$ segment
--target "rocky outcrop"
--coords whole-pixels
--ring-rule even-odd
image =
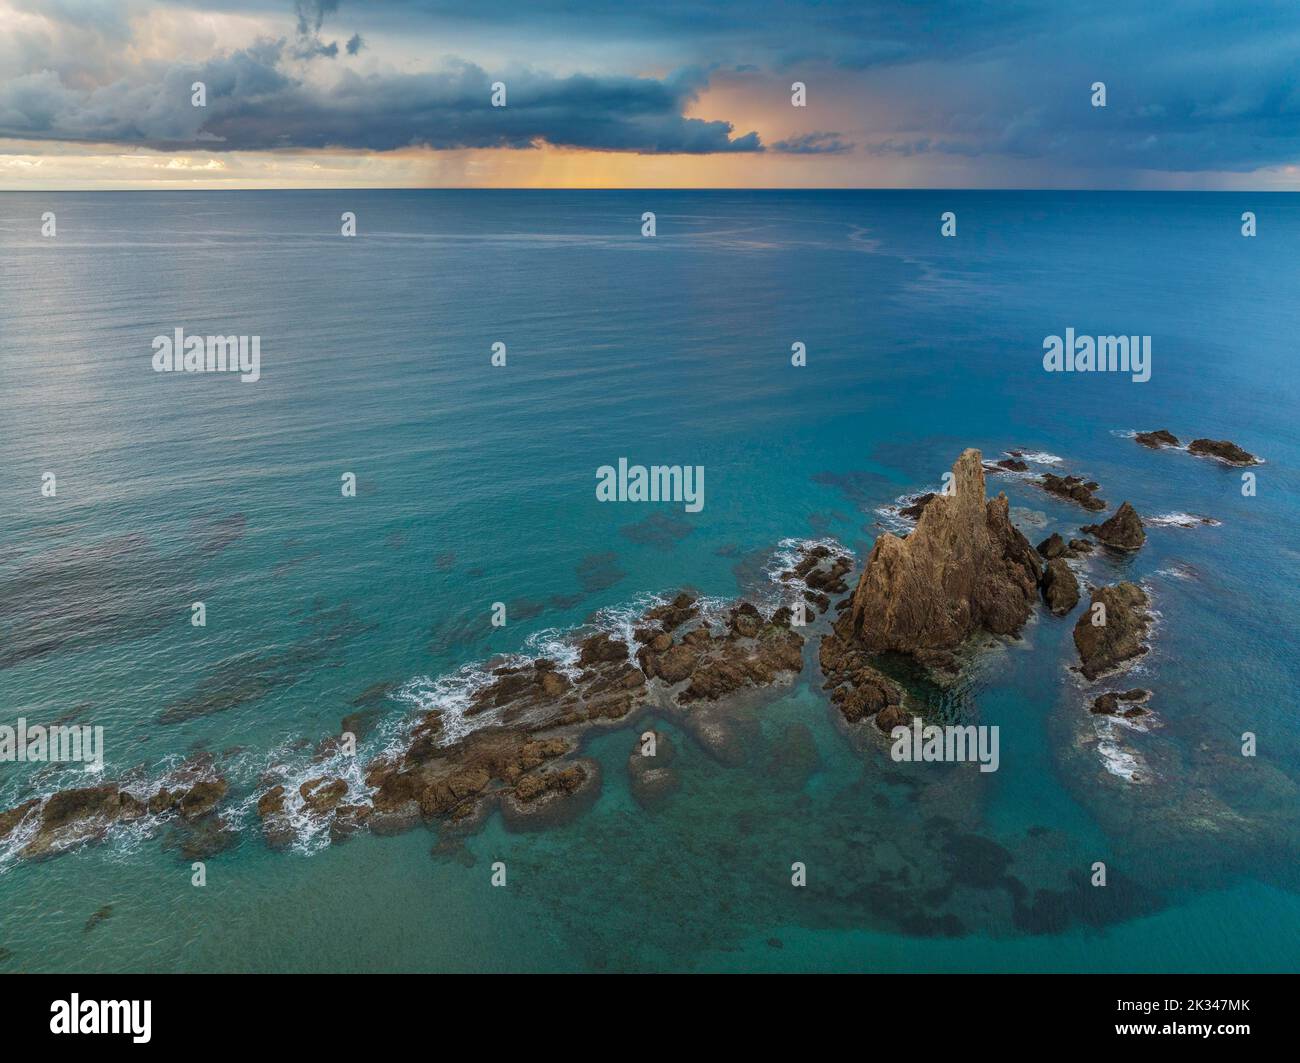
[[[1052,533],[1052,535],[1045,539],[1037,545],[1036,552],[1046,560],[1050,560],[1065,556],[1067,549],[1067,543],[1059,533]]]
[[[1142,547],[1146,539],[1144,527],[1140,518],[1129,502],[1125,501],[1112,517],[1101,524],[1085,526],[1080,530],[1092,535],[1103,544],[1111,548],[1129,551],[1136,551]]]
[[[1135,433],[1134,439],[1140,444],[1152,449],[1158,449],[1164,447],[1178,447],[1180,443],[1179,439],[1166,429]]]
[[[1074,475],[1060,476],[1046,472],[1037,483],[1050,494],[1076,503],[1091,511],[1103,511],[1107,504],[1095,494],[1101,485],[1094,481],[1086,481],[1082,478]]]
[[[913,532],[904,539],[885,533],[876,540],[850,604],[836,625],[837,636],[845,645],[873,652],[894,651],[925,660],[941,658],[978,630],[1000,635],[1017,635],[1031,613],[1037,594],[1040,564],[1032,547],[1011,523],[1006,495],[987,500],[980,451],[968,448],[953,466],[952,493],[936,497],[924,509]]]
[[[1081,539],[1072,539],[1067,543],[1059,533],[1054,533],[1037,545],[1036,552],[1041,556],[1049,561],[1056,558],[1075,558],[1091,552],[1094,548],[1094,544],[1087,540]]]
[[[1259,464],[1261,460],[1231,441],[1197,438],[1190,443],[1188,449],[1190,453],[1213,458],[1235,466],[1245,466]]]
[[[1144,641],[1152,623],[1147,595],[1141,587],[1130,581],[1093,590],[1089,607],[1080,617],[1073,632],[1073,639],[1081,661],[1079,671],[1090,680],[1094,680],[1147,653],[1149,648]]]
[[[21,828],[34,828],[19,853],[23,858],[32,859],[56,855],[104,837],[113,826],[144,820],[148,816],[171,816],[187,824],[195,824],[210,816],[228,790],[226,779],[209,775],[210,758],[201,756],[192,759],[167,777],[152,794],[127,789],[116,783],[62,790],[43,798],[31,799],[16,807],[0,813],[0,840]]]
[[[504,793],[501,802],[502,819],[508,828],[516,831],[541,829],[572,821],[595,801],[600,792],[601,776],[599,763],[593,759],[584,758],[564,766],[527,774],[510,790]]]
[[[1063,616],[1069,613],[1079,602],[1080,596],[1078,581],[1063,556],[1050,560],[1041,579],[1041,590],[1043,598],[1053,615]]]
[[[1151,697],[1151,692],[1140,687],[1122,692],[1110,691],[1099,695],[1093,702],[1089,711],[1095,715],[1121,715],[1130,719],[1148,715],[1149,711],[1141,706]]]
[[[855,644],[848,643],[835,633],[830,633],[823,638],[819,651],[819,660],[825,679],[823,689],[831,691],[831,701],[837,706],[846,722],[856,723],[871,717],[879,718],[878,714],[891,706],[901,706],[904,699],[903,689],[873,666],[868,652]]]

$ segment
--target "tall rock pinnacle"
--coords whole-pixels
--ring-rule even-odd
[[[836,633],[872,652],[895,651],[926,659],[953,650],[978,629],[1001,635],[1018,634],[1034,608],[1040,571],[1038,557],[1026,539],[1011,525],[1006,495],[986,500],[982,455],[977,449],[966,449],[954,464],[948,493],[934,498],[924,509],[913,532],[904,539],[887,533],[877,538],[850,604]]]

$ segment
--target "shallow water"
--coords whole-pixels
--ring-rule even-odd
[[[1064,193],[306,192],[302,193],[0,194],[0,722],[75,719],[105,726],[108,778],[211,750],[235,783],[243,830],[197,889],[169,825],[37,864],[0,860],[0,970],[667,970],[1297,970],[1300,731],[1293,708],[1297,671],[1297,377],[1290,352],[1300,324],[1294,253],[1300,219],[1294,196]],[[1101,497],[1153,516],[1210,515],[1219,525],[1155,524],[1136,558],[1090,557],[1080,570],[1090,581],[1142,580],[1160,616],[1150,654],[1115,686],[1149,686],[1155,718],[1145,732],[1094,721],[1071,664],[1070,621],[1040,614],[1020,643],[987,649],[959,687],[929,701],[936,716],[1000,726],[1001,768],[893,764],[883,743],[845,734],[811,669],[748,709],[758,723],[744,765],[724,768],[678,734],[680,791],[651,812],[630,797],[624,762],[644,719],[591,741],[605,779],[599,802],[575,823],[540,834],[509,834],[495,817],[459,851],[434,856],[431,832],[267,850],[248,800],[259,775],[276,764],[306,774],[316,743],[359,707],[378,711],[363,753],[390,742],[417,702],[448,695],[447,675],[499,652],[528,652],[588,618],[685,585],[724,598],[761,589],[782,539],[833,537],[864,557],[897,497],[934,489],[962,447],[1025,451],[1101,482]],[[151,372],[152,337],[175,329],[262,336],[259,383]],[[1043,373],[1042,338],[1066,330],[1153,336],[1152,380]],[[594,471],[619,459],[706,466],[706,507],[597,503]],[[1143,450],[1125,433],[1153,428],[1233,440],[1264,458],[1256,497],[1242,497],[1239,471],[1180,452]],[[1095,519],[1014,476],[994,476],[1031,541]],[[78,771],[0,764],[0,806],[81,781]],[[341,211],[357,211],[361,236],[337,237]],[[959,238],[938,237],[938,215],[958,213]],[[38,237],[43,210],[58,212],[58,239]],[[1243,240],[1237,218],[1257,211],[1261,236]],[[639,237],[641,211],[657,211],[659,237]],[[1104,891],[1086,884],[1095,860],[1109,867]],[[1259,757],[1240,757],[1242,731],[1258,734]],[[494,860],[508,865],[507,889],[488,885]],[[42,472],[58,474],[57,498],[39,496]],[[792,342],[807,343],[808,367],[789,366]],[[206,602],[207,628],[191,628],[189,605]],[[807,888],[790,887],[791,862],[807,864]],[[496,340],[508,344],[508,368],[488,364]],[[340,497],[340,475],[357,474],[357,498]],[[382,683],[405,696],[362,695]],[[499,600],[510,623],[487,622]]]

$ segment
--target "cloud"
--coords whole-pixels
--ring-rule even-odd
[[[731,123],[683,117],[683,111],[708,82],[701,70],[688,69],[661,79],[579,75],[563,77],[527,70],[491,75],[475,64],[454,59],[440,72],[362,75],[348,68],[325,80],[315,74],[311,60],[317,55],[282,40],[265,41],[204,63],[145,67],[136,77],[89,89],[70,88],[49,70],[0,83],[0,137],[125,143],[165,149],[197,144],[215,151],[337,148],[385,151],[415,146],[443,149],[476,148],[532,148],[539,144],[607,151],[701,154],[763,150],[756,132],[734,137]],[[192,107],[190,86],[197,80],[207,84],[207,107]],[[507,85],[507,107],[491,106],[492,82],[499,80]]]
[[[841,140],[838,132],[814,132],[781,140],[772,144],[770,150],[779,153],[796,155],[847,154],[853,150],[854,145]]]
[[[318,34],[327,16],[336,12],[339,7],[339,0],[295,0],[295,10],[297,18],[297,31],[300,36],[308,36]]]
[[[758,134],[687,117],[697,99],[715,115],[729,78],[742,73],[758,115],[778,113],[762,94],[798,79],[809,84],[809,126],[844,130],[841,134],[794,131],[768,149],[791,167],[799,155],[908,161],[908,179],[992,175],[1011,184],[1047,169],[1116,184],[1151,173],[1248,172],[1300,163],[1300,83],[1293,58],[1300,49],[1300,10],[1292,0],[1160,0],[1121,6],[1110,0],[872,0],[715,0],[659,0],[648,6],[597,0],[389,0],[382,4],[313,0],[113,0],[0,0],[0,135],[151,145],[206,142],[221,148],[332,147],[378,150],[407,146],[528,148],[540,143],[628,152],[701,154],[763,151]],[[192,114],[187,91],[192,80],[209,81],[209,108]],[[506,80],[510,106],[489,108],[489,84]],[[1109,106],[1091,108],[1089,86],[1106,80]],[[426,54],[465,56],[428,69]],[[339,41],[321,41],[321,28],[339,24]],[[697,74],[662,74],[674,70],[713,71],[714,84]]]

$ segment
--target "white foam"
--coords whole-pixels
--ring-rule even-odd
[[[448,744],[458,740],[490,722],[492,712],[486,712],[467,718],[466,713],[476,693],[493,682],[496,678],[478,661],[450,673],[433,678],[423,675],[417,676],[405,683],[393,696],[395,700],[411,706],[420,712],[440,711],[442,726],[440,744]]]
[[[777,595],[761,604],[772,607],[802,599],[803,592],[809,589],[805,581],[797,576],[787,579],[782,579],[782,574],[793,570],[800,561],[815,548],[823,547],[830,551],[830,559],[854,559],[853,553],[837,540],[831,537],[818,538],[785,538],[780,541],[765,570],[770,582],[777,588]],[[729,607],[735,602],[725,601],[725,606]]]
[[[1222,522],[1213,518],[1180,512],[1174,512],[1167,514],[1144,517],[1142,522],[1148,526],[1165,527],[1193,528],[1200,526],[1221,526]]]

